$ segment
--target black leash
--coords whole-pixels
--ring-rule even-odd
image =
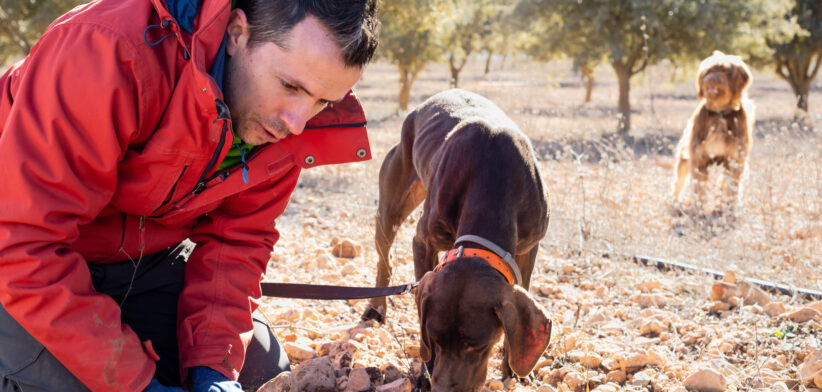
[[[385,287],[359,287],[305,284],[270,282],[261,282],[260,284],[263,296],[272,297],[303,299],[324,299],[328,300],[341,299],[358,299],[380,297],[409,293],[414,288],[418,285],[418,282],[409,283],[401,285]]]

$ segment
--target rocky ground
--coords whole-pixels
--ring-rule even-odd
[[[754,91],[760,109],[755,149],[742,206],[733,222],[715,222],[701,215],[672,216],[664,204],[672,178],[670,151],[651,153],[625,147],[610,157],[588,161],[569,149],[556,156],[554,145],[573,146],[573,140],[593,140],[614,124],[596,115],[615,102],[606,68],[594,94],[601,99],[585,106],[563,103],[580,92],[567,68],[538,68],[523,65],[496,76],[466,75],[464,87],[484,93],[511,114],[533,139],[542,159],[539,167],[551,193],[552,216],[549,232],[542,244],[529,292],[553,319],[552,341],[528,381],[500,380],[501,352],[493,353],[486,390],[533,391],[822,391],[822,302],[818,299],[767,293],[746,282],[749,277],[819,291],[822,272],[819,255],[822,177],[819,141],[813,133],[791,128],[788,84],[757,73],[755,80],[768,88]],[[396,140],[403,115],[394,113],[395,73],[389,64],[378,64],[369,70],[358,89],[370,118],[369,130],[374,158],[369,162],[306,170],[284,216],[277,222],[282,237],[274,248],[266,280],[273,281],[372,287],[377,259],[373,239],[379,164]],[[385,325],[359,322],[367,301],[324,301],[265,298],[260,307],[288,351],[301,391],[410,391],[423,374],[419,355],[419,327],[412,295],[391,296]],[[665,70],[653,71],[657,82],[635,87],[637,139],[652,131],[674,140],[694,104],[691,81],[660,82]],[[391,254],[396,266],[392,285],[413,280],[410,244],[419,209],[400,228]],[[701,273],[647,268],[619,255],[650,255],[729,273],[720,281]],[[434,69],[419,78],[415,103],[448,84],[443,69]],[[534,85],[525,95],[506,88],[517,83]],[[822,124],[822,106],[815,104],[809,116]],[[657,95],[653,116],[646,102],[649,92]]]

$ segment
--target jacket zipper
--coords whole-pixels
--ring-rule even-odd
[[[220,100],[216,100],[216,105],[218,113],[217,119],[215,119],[214,123],[221,120],[223,121],[223,126],[219,142],[215,151],[205,169],[199,178],[196,184],[190,193],[190,197],[200,193],[204,189],[207,182],[206,175],[216,163],[225,142],[228,131],[228,122],[230,118],[228,107]]]
[[[172,198],[177,185],[182,178],[186,171],[189,165],[185,165],[181,173],[178,177],[176,181],[174,183],[166,199],[162,202],[160,206],[155,209],[151,214],[153,214],[160,210],[162,208],[171,201]]]

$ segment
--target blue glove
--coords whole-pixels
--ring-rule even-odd
[[[241,385],[238,382],[230,380],[220,373],[208,367],[202,366],[198,366],[190,369],[189,374],[192,380],[192,392],[243,392]]]
[[[150,383],[142,392],[186,392],[182,388],[166,386],[162,384],[155,378],[153,378]]]

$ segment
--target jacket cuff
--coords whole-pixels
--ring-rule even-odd
[[[226,345],[216,345],[189,347],[183,352],[180,353],[180,366],[181,378],[184,382],[188,377],[188,370],[193,367],[200,366],[208,367],[221,373],[230,380],[235,381],[238,379],[240,369],[242,365],[242,358],[240,358],[240,363],[231,363],[232,356],[231,354],[232,344]]]

